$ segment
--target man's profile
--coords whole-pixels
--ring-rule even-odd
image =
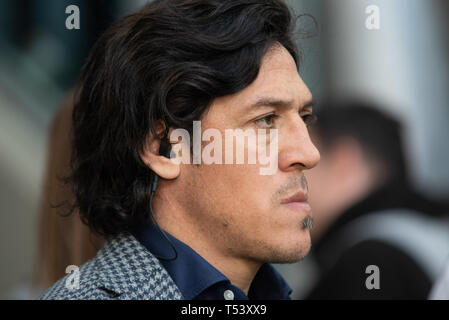
[[[81,217],[92,229],[106,237],[107,241],[96,257],[79,268],[79,288],[75,290],[67,288],[64,277],[44,293],[41,299],[289,299],[291,288],[269,263],[291,263],[302,259],[310,250],[311,209],[307,201],[307,184],[303,172],[317,165],[320,155],[310,139],[307,126],[313,119],[311,93],[298,74],[299,54],[293,40],[294,24],[288,7],[280,0],[239,0],[225,1],[203,0],[157,0],[137,12],[120,20],[105,32],[96,43],[83,69],[73,113],[73,150],[71,182]],[[189,164],[173,161],[169,152],[177,143],[169,139],[172,131],[181,128],[191,133],[193,121],[201,121],[202,131],[213,129],[225,136],[225,131],[232,129],[277,130],[277,171],[270,175],[260,175],[261,163],[225,164]],[[202,140],[203,146],[211,142]]]

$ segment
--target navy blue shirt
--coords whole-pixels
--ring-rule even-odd
[[[159,259],[162,264],[177,286],[185,299],[190,300],[225,300],[225,295],[228,300],[234,299],[235,300],[289,300],[292,290],[278,272],[269,264],[265,263],[260,268],[252,282],[248,292],[248,296],[239,288],[233,285],[230,280],[187,245],[166,232],[165,233],[177,250],[178,256],[176,260],[169,260]],[[133,233],[138,240],[143,245],[154,255],[166,258],[172,258],[175,254],[172,248],[156,226],[148,221],[141,228]]]

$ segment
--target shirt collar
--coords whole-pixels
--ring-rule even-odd
[[[183,295],[184,299],[191,300],[207,289],[219,282],[230,283],[229,279],[198,254],[189,246],[168,233],[164,232],[173,244],[178,254],[177,260],[169,260],[159,259],[161,263],[176,284]],[[263,264],[257,273],[252,283],[247,296],[253,299],[269,300],[282,299],[289,299],[292,290],[278,272],[269,264]],[[173,249],[156,226],[147,220],[144,225],[134,232],[135,237],[153,254],[160,257],[169,258],[174,257]]]
[[[270,264],[264,263],[260,268],[255,277],[253,281],[249,290],[248,295],[252,300],[288,300],[293,290],[291,288],[283,278],[279,272]]]

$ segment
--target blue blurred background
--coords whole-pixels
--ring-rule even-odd
[[[430,197],[443,200],[449,198],[449,5],[446,0],[305,0],[287,1],[297,14],[311,14],[319,24],[317,30],[309,16],[299,18],[299,25],[317,32],[314,37],[298,40],[303,52],[301,74],[317,100],[329,95],[341,97],[355,96],[376,101],[386,111],[395,115],[406,125],[405,142],[414,185]],[[37,252],[38,217],[47,152],[49,128],[55,113],[67,93],[74,85],[90,48],[100,33],[117,18],[140,7],[148,1],[128,0],[70,0],[0,0],[0,246],[0,298],[25,298],[29,288]],[[295,265],[279,267],[294,287],[306,289],[312,272],[305,267],[299,276]],[[68,30],[65,25],[67,15],[64,10],[70,5],[77,5],[80,10],[81,23],[79,30]],[[370,4],[379,7],[380,29],[370,30],[364,25],[368,16],[365,10]],[[301,296],[300,289],[295,294]]]

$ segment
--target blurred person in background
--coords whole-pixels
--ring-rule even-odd
[[[7,299],[23,299],[34,298],[56,280],[65,274],[66,267],[71,264],[81,264],[92,255],[101,240],[90,234],[77,216],[61,217],[67,210],[67,206],[56,206],[71,199],[70,193],[62,189],[63,183],[58,180],[68,164],[70,145],[68,135],[72,107],[66,104],[61,110],[56,111],[66,93],[74,84],[90,48],[100,33],[118,17],[133,7],[141,5],[144,1],[96,0],[49,0],[44,3],[37,0],[0,1],[0,120],[1,140],[0,175],[2,179],[1,195],[2,224],[2,275],[0,279],[0,297]],[[66,9],[68,5],[77,5],[80,9],[81,29],[69,30],[65,27]],[[18,231],[23,234],[20,241],[14,241]],[[46,151],[46,140],[50,146]],[[50,138],[46,136],[51,129]]]
[[[411,185],[401,137],[401,124],[392,117],[381,112],[376,106],[358,100],[330,101],[319,106],[318,124],[312,128],[311,134],[321,153],[321,163],[307,174],[311,190],[309,199],[314,213],[313,245],[311,255],[319,267],[319,279],[309,294],[307,299],[426,299],[436,275],[440,272],[449,250],[449,228],[447,223],[441,223],[448,207],[430,200],[416,192]],[[376,288],[368,289],[367,278],[374,272],[367,270],[368,265],[378,267],[380,279]]]
[[[74,200],[74,195],[63,179],[70,174],[71,142],[71,125],[74,94],[70,93],[54,118],[50,131],[47,164],[44,183],[44,190],[41,205],[39,220],[37,261],[35,265],[34,284],[37,294],[34,298],[38,296],[60,278],[66,274],[66,268],[71,265],[79,266],[94,257],[103,242],[103,238],[91,232],[87,226],[83,224],[77,212],[72,215],[67,215],[68,209]]]

